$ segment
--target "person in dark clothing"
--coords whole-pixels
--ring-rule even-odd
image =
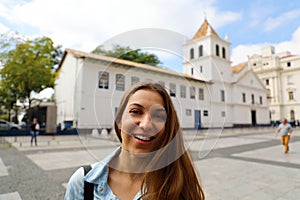
[[[30,130],[31,136],[31,147],[33,144],[33,139],[35,143],[35,146],[37,146],[37,136],[40,128],[39,124],[37,120],[37,118],[33,118],[33,120],[31,126],[31,132]]]

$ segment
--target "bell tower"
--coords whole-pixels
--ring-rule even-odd
[[[225,39],[220,38],[219,36],[213,28],[208,22],[206,18],[192,39],[186,41],[183,45],[184,58],[183,65],[183,72],[196,78],[200,80],[208,81],[212,81],[231,82],[231,78],[232,74],[231,70],[230,53],[230,42],[228,41],[228,37],[226,34]]]

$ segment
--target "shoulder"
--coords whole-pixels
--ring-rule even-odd
[[[114,157],[119,153],[120,149],[121,148],[117,148],[117,149],[105,158],[103,160],[91,165],[93,167],[85,177],[85,181],[96,184],[100,184],[107,181],[108,176],[108,172],[109,168],[108,169],[109,164]]]
[[[83,199],[84,189],[84,172],[83,167],[80,167],[80,168],[76,170],[70,178],[68,182],[67,188],[65,196],[65,200],[78,199]]]

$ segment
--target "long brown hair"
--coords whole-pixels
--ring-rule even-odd
[[[168,155],[173,155],[175,159],[170,161],[167,165],[149,172],[145,173],[142,186],[141,185],[142,198],[146,200],[156,200],[165,199],[175,200],[179,199],[196,200],[204,200],[205,198],[204,193],[202,189],[194,166],[189,153],[185,150],[182,133],[177,115],[172,101],[169,95],[161,84],[150,82],[139,82],[130,88],[124,95],[121,101],[116,115],[115,124],[114,124],[116,133],[121,143],[122,143],[121,132],[118,126],[122,118],[123,113],[131,96],[140,89],[147,89],[159,93],[163,99],[164,103],[164,106],[167,116],[165,127],[165,136],[161,144],[161,147],[170,146],[164,149],[163,154]],[[167,158],[160,154],[156,162],[160,162]]]

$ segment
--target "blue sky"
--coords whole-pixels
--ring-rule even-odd
[[[30,37],[49,36],[56,44],[60,44],[64,47],[88,52],[113,37],[128,31],[144,28],[158,28],[171,30],[191,38],[196,32],[202,23],[205,17],[223,39],[227,33],[231,44],[231,59],[233,64],[246,61],[248,55],[258,54],[263,46],[272,45],[276,47],[276,52],[289,51],[293,54],[300,54],[300,6],[298,0],[207,0],[125,0],[111,0],[107,1],[95,0],[0,0],[0,34],[9,31],[16,31],[20,34]],[[181,60],[170,55],[162,54],[160,58],[165,66],[181,72]]]

